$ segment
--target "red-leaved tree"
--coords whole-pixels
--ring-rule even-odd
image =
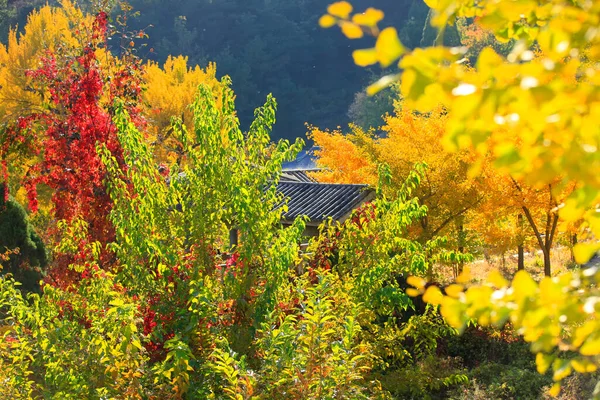
[[[30,208],[37,211],[37,184],[43,184],[52,189],[53,214],[56,220],[82,219],[88,224],[87,237],[81,247],[88,248],[85,242],[97,241],[104,245],[114,240],[114,230],[108,216],[113,205],[105,187],[105,168],[96,150],[99,143],[105,145],[123,168],[122,152],[112,118],[113,104],[117,98],[122,99],[136,124],[140,125],[144,123],[138,107],[141,88],[139,60],[130,53],[120,58],[109,56],[105,57],[109,65],[101,65],[97,55],[97,50],[106,46],[107,34],[107,13],[101,12],[96,15],[90,40],[75,57],[49,53],[41,59],[41,68],[26,72],[35,85],[39,85],[48,95],[46,110],[22,117],[14,130],[14,141],[27,132],[35,132],[39,154],[39,162],[30,169],[24,183],[27,188]],[[67,267],[76,258],[85,258],[86,254],[55,254],[56,261],[50,271],[47,281],[63,286],[78,280],[80,275]],[[106,266],[111,264],[111,254],[104,249],[101,259]]]

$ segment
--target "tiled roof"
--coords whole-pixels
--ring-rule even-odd
[[[319,169],[311,169],[307,170],[303,169],[297,170],[283,170],[280,179],[281,182],[316,182],[316,180],[309,176],[308,172],[319,171]]]
[[[280,182],[277,187],[278,191],[288,198],[288,210],[283,217],[289,221],[301,215],[305,215],[309,217],[312,222],[320,222],[324,220],[328,217],[338,220],[346,216],[355,208],[364,202],[371,200],[374,196],[373,190],[368,188],[368,185],[334,184],[313,183],[301,182]]]

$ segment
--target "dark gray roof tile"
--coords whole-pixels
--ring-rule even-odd
[[[352,210],[364,202],[373,198],[373,190],[366,185],[336,184],[311,183],[307,182],[280,182],[277,187],[278,192],[284,195],[288,200],[288,211],[284,214],[284,218],[290,220],[302,215],[307,215],[312,222],[320,222],[329,217],[338,220],[349,214]]]

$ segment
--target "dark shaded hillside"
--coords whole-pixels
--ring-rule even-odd
[[[161,63],[169,55],[188,54],[191,63],[204,66],[210,61],[217,61],[217,73],[231,75],[242,125],[246,126],[251,119],[254,108],[261,105],[269,91],[274,94],[279,103],[278,120],[273,133],[276,138],[294,138],[305,134],[304,122],[330,128],[349,122],[347,113],[355,94],[374,78],[373,74],[381,73],[379,68],[373,68],[370,74],[352,63],[351,49],[372,46],[372,40],[349,41],[337,30],[326,30],[319,28],[317,21],[331,1],[317,0],[178,0],[166,2],[161,0],[132,0],[131,5],[142,13],[135,23],[136,27],[154,26],[148,30],[150,47],[155,51],[149,55]],[[427,11],[425,4],[420,0],[359,0],[352,2],[357,10],[363,10],[370,6],[385,10],[387,23],[397,26],[408,46],[419,45],[413,41],[420,40]]]

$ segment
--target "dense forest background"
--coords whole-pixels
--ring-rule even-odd
[[[273,93],[279,103],[277,121],[273,133],[273,139],[304,137],[306,132],[305,123],[325,128],[333,128],[353,122],[365,128],[380,126],[383,113],[393,110],[389,91],[370,99],[362,94],[364,87],[384,72],[379,67],[367,70],[353,65],[350,48],[371,47],[373,39],[369,38],[349,42],[340,32],[320,29],[317,20],[326,8],[328,0],[175,0],[171,1],[151,0],[129,0],[133,9],[130,15],[139,12],[137,16],[128,19],[128,27],[132,30],[143,29],[149,35],[144,46],[139,48],[139,56],[162,64],[169,55],[189,55],[188,65],[206,66],[210,62],[216,62],[219,76],[228,75],[232,78],[238,112],[243,127],[247,127],[252,118],[253,110],[263,104],[268,93]],[[353,3],[358,10],[375,7],[385,10],[387,23],[398,28],[401,39],[406,46],[412,48],[433,42],[436,34],[425,28],[429,9],[422,0],[358,0]],[[40,0],[0,1],[0,39],[5,43],[9,26],[24,26],[26,17],[31,10],[46,3]],[[115,6],[115,14],[122,12],[121,7]],[[79,1],[84,8],[89,1]],[[451,34],[445,38],[452,40]]]

